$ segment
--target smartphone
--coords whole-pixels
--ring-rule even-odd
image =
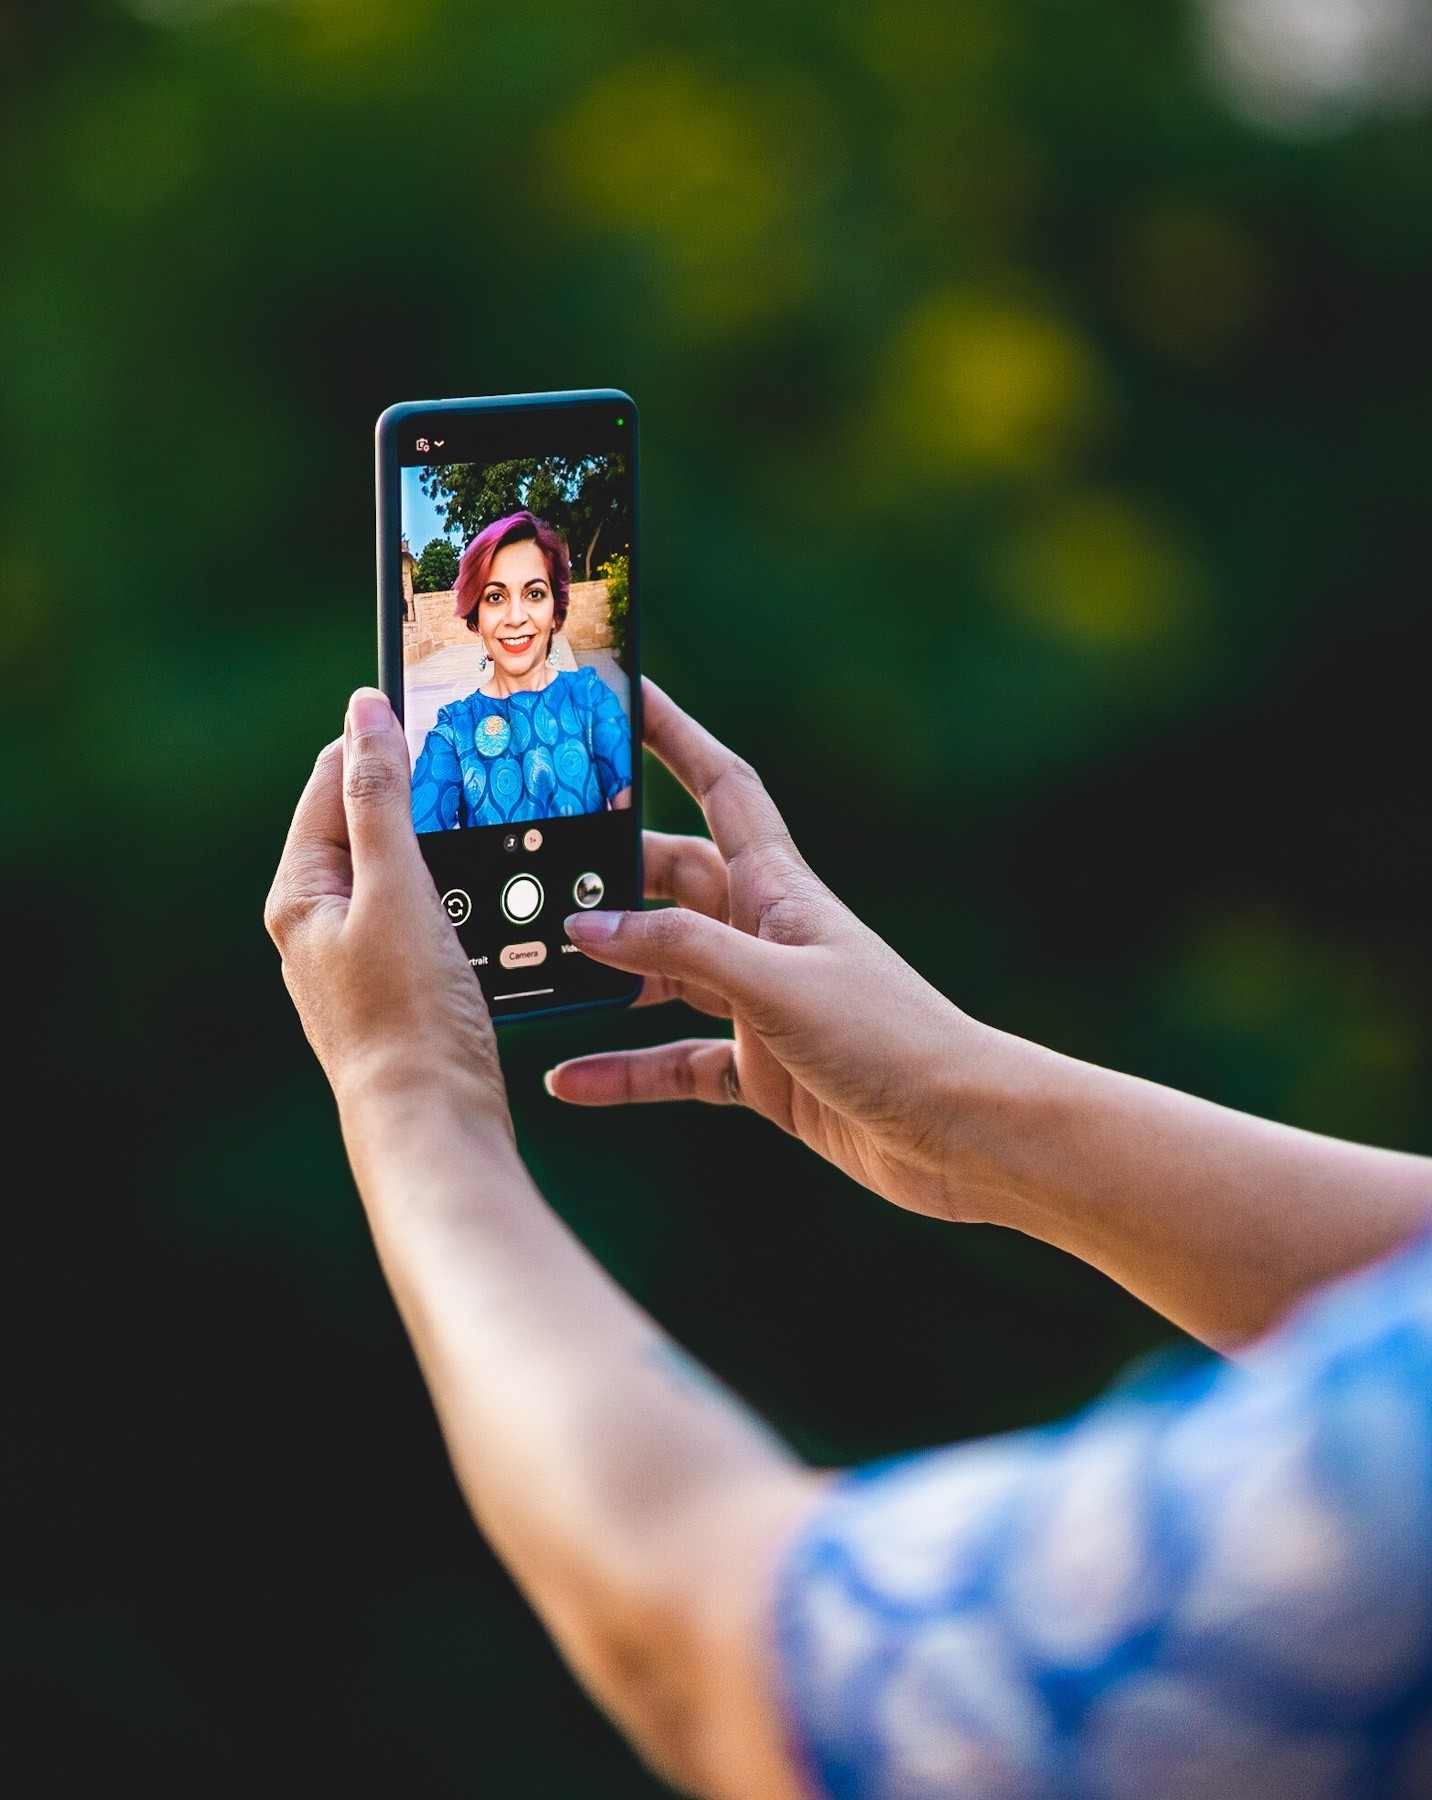
[[[640,979],[590,961],[567,938],[562,921],[579,910],[637,907],[641,900],[641,724],[636,410],[630,396],[615,389],[395,404],[383,413],[376,428],[380,683],[404,726],[410,754],[414,827],[444,906],[498,1023],[587,1008],[626,1006],[640,990]]]

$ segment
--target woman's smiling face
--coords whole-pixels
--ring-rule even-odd
[[[545,556],[536,542],[528,540],[505,545],[494,554],[477,608],[477,626],[498,671],[511,681],[520,681],[537,671],[546,660],[554,614],[554,598]]]

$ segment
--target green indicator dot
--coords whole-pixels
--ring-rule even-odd
[[[620,427],[624,426],[625,422],[624,416],[618,416],[616,421],[617,426]]]

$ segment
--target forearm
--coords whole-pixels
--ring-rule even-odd
[[[595,1696],[659,1763],[685,1766],[672,1745],[703,1723],[690,1719],[693,1646],[676,1640],[702,1625],[702,1608],[737,1566],[744,1581],[800,1509],[811,1480],[759,1421],[684,1356],[606,1275],[545,1205],[522,1167],[505,1127],[483,1125],[460,1101],[367,1093],[343,1104],[345,1135],[383,1264],[422,1364],[457,1472],[476,1519]]]
[[[1317,1284],[1372,1261],[1432,1222],[1432,1161],[1351,1144],[1273,1123],[993,1033],[985,1041],[950,1111],[957,1124],[951,1164],[984,1201],[983,1215],[1057,1245],[1098,1267],[1184,1328],[1211,1343],[1230,1347],[1256,1335]]]

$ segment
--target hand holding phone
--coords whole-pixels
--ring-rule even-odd
[[[439,908],[410,823],[410,762],[401,726],[383,694],[368,687],[352,695],[341,738],[323,749],[298,803],[265,909],[265,923],[283,958],[285,984],[342,1109],[386,1094],[412,1116],[414,1075],[419,1075],[428,1098],[474,1124],[495,1126],[495,1142],[511,1138],[506,1093],[488,1013],[456,936]]]

